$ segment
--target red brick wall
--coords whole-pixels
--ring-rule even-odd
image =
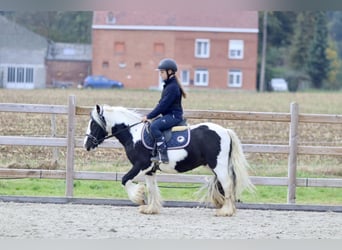
[[[73,87],[77,87],[77,85],[81,83],[88,74],[91,74],[91,62],[73,61],[46,61],[47,70],[46,83],[46,87],[52,87],[53,80],[60,82],[73,82]]]
[[[190,78],[194,79],[194,70],[199,67],[208,69],[209,73],[209,85],[201,88],[212,88],[227,89],[227,77],[229,68],[239,68],[243,73],[243,83],[242,88],[246,90],[256,90],[257,56],[257,34],[241,33],[221,33],[199,32],[159,31],[131,31],[109,30],[95,30],[93,32],[93,59],[92,64],[93,74],[104,75],[113,79],[122,81],[127,88],[146,88],[158,85],[158,74],[155,70],[160,60],[165,57],[173,57],[177,62],[180,69],[190,69]],[[229,39],[239,39],[244,40],[244,59],[240,60],[228,60],[228,43]],[[210,39],[210,58],[206,59],[201,59],[195,58],[194,53],[195,39],[199,38]],[[165,55],[159,55],[154,53],[154,42],[165,43]],[[114,50],[114,46],[115,42],[125,42],[125,53],[116,54]],[[103,67],[103,62],[108,62],[108,67]]]

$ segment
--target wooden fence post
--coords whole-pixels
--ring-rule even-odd
[[[287,203],[292,204],[294,204],[296,199],[296,174],[297,164],[298,142],[298,134],[299,112],[299,107],[297,103],[291,103],[291,118],[290,122],[289,141],[289,146],[288,169],[288,188]]]
[[[51,135],[52,137],[56,137],[57,132],[56,123],[56,114],[51,114]],[[53,163],[57,163],[58,161],[58,149],[57,147],[53,147],[52,152],[52,159]]]
[[[66,176],[66,197],[70,198],[73,197],[73,191],[74,169],[74,164],[75,142],[75,127],[76,104],[76,100],[74,95],[70,95],[68,101],[68,122],[67,139],[67,143]]]

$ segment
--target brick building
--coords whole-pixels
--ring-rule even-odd
[[[178,74],[183,84],[190,88],[206,88],[256,90],[258,26],[258,11],[229,11],[229,5],[222,1],[212,0],[214,8],[210,8],[204,13],[190,8],[185,11],[174,12],[170,11],[149,11],[148,6],[144,9],[135,10],[131,8],[109,11],[94,11],[92,34],[93,51],[92,62],[92,73],[98,75],[104,75],[110,78],[122,81],[127,88],[146,88],[161,85],[158,73],[155,70],[161,58],[170,57],[177,61],[179,68]]]
[[[61,88],[76,87],[82,83],[85,77],[91,73],[91,68],[92,52],[91,45],[85,44],[81,44],[59,43],[50,42],[48,48],[48,52],[46,58],[47,77],[46,78],[46,87],[57,87]]]

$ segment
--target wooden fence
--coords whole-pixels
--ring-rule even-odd
[[[288,186],[288,196],[287,201],[290,205],[295,203],[296,191],[296,186],[307,187],[342,187],[342,179],[338,178],[296,178],[297,160],[297,155],[301,154],[314,155],[333,155],[342,156],[342,147],[312,146],[304,146],[298,145],[298,127],[299,123],[315,123],[342,124],[342,115],[300,114],[298,104],[291,103],[290,113],[256,112],[213,111],[205,110],[185,110],[185,116],[190,119],[230,120],[257,121],[285,122],[290,124],[289,141],[288,145],[244,144],[243,143],[243,152],[282,154],[288,154],[288,177],[263,177],[251,176],[252,182],[256,185]],[[18,169],[0,168],[0,178],[37,178],[66,179],[66,198],[73,198],[73,183],[75,179],[100,180],[111,180],[120,181],[124,174],[119,172],[115,173],[102,172],[74,171],[74,165],[75,147],[83,147],[83,138],[76,138],[75,133],[75,124],[76,116],[89,115],[91,108],[77,106],[75,96],[69,96],[68,105],[46,105],[24,104],[0,103],[0,112],[40,113],[43,114],[60,114],[68,116],[67,134],[67,138],[43,137],[13,136],[0,136],[0,145],[40,146],[57,147],[67,147],[66,170]],[[198,183],[204,183],[206,178],[204,175],[166,174],[159,174],[157,177],[159,182]],[[103,143],[102,147],[110,147],[119,148],[122,146],[115,140],[111,140]],[[150,109],[134,109],[140,112],[147,113]],[[143,180],[139,178],[136,180]]]

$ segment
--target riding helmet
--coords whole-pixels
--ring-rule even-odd
[[[164,58],[166,59],[161,60],[158,67],[159,70],[172,70],[173,72],[177,72],[178,69],[175,60],[168,58]]]

